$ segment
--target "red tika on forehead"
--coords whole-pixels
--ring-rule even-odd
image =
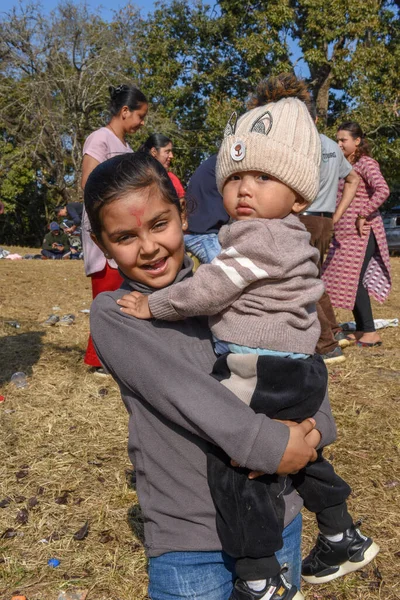
[[[137,208],[133,207],[131,210],[131,214],[135,217],[136,217],[137,225],[139,227],[141,227],[142,223],[141,217],[143,217],[145,210],[145,208]]]

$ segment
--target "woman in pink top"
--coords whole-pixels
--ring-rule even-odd
[[[387,297],[391,287],[391,277],[389,255],[383,222],[378,209],[389,196],[390,191],[377,162],[369,156],[369,148],[359,124],[355,122],[347,122],[340,126],[337,133],[337,140],[345,156],[360,177],[360,182],[353,202],[335,226],[334,234],[323,269],[323,279],[334,307],[353,310],[356,326],[356,332],[347,336],[349,341],[356,341],[358,346],[367,347],[382,345],[381,339],[375,329],[369,295],[382,304]],[[341,197],[344,183],[339,183],[338,202]]]
[[[83,149],[83,154],[81,188],[84,188],[89,175],[97,165],[114,156],[120,154],[133,152],[126,140],[126,135],[135,133],[143,126],[148,110],[148,101],[142,92],[134,86],[122,85],[115,88],[110,86],[110,103],[109,107],[111,119],[107,125],[95,131],[86,139]],[[91,277],[93,299],[102,291],[112,291],[118,289],[122,282],[116,263],[111,259],[107,259],[90,238],[90,224],[84,209],[83,211],[82,224],[82,241],[84,256],[85,274]],[[100,375],[104,374],[90,336],[84,360],[85,363],[93,367],[94,373]]]
[[[148,137],[146,141],[140,146],[139,151],[149,154],[158,160],[166,170],[179,198],[183,198],[185,196],[185,192],[181,182],[177,176],[171,172],[169,170],[170,165],[173,158],[173,145],[171,140],[163,134],[155,133]]]

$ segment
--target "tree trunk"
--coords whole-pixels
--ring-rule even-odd
[[[317,69],[310,69],[312,76],[312,81],[311,85],[313,92],[318,118],[325,126],[327,123],[327,119],[329,100],[329,93],[333,75],[331,65],[327,64]]]

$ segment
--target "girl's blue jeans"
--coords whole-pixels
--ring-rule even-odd
[[[235,577],[234,568],[235,560],[222,552],[169,552],[157,557],[149,559],[149,595],[152,600],[228,600],[231,594]],[[302,518],[300,513],[284,530],[283,535],[284,546],[276,555],[281,565],[287,563],[289,569],[285,576],[289,582],[295,585],[300,589],[301,561],[301,544]]]

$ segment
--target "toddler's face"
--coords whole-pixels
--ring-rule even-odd
[[[277,219],[283,218],[292,212],[298,213],[306,208],[307,203],[290,188],[276,179],[259,171],[244,171],[232,175],[225,184],[223,190],[223,200],[225,209],[232,218],[236,220],[254,219],[254,218]]]

